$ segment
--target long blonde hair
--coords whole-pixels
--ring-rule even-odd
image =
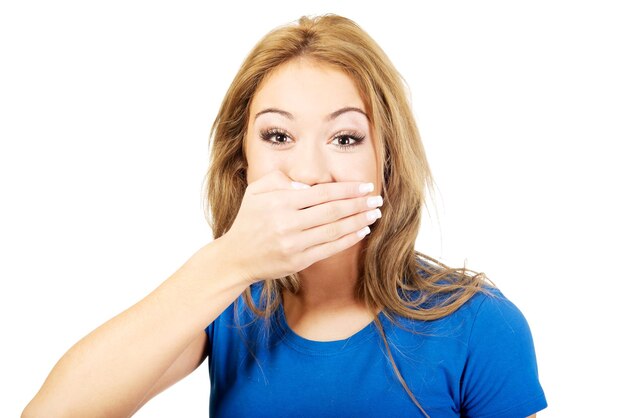
[[[423,145],[407,97],[406,83],[378,44],[352,20],[332,14],[313,17],[303,16],[299,20],[272,30],[257,43],[242,64],[224,98],[210,133],[212,140],[211,159],[205,180],[207,185],[205,215],[215,237],[220,237],[230,229],[237,213],[247,186],[246,175],[247,162],[244,143],[251,100],[261,82],[272,70],[294,58],[306,57],[344,71],[356,83],[370,116],[376,147],[377,169],[387,214],[370,227],[372,232],[364,239],[363,249],[359,257],[359,276],[355,291],[355,297],[373,313],[375,324],[383,340],[394,370],[406,392],[424,415],[428,416],[408,387],[393,359],[382,325],[375,313],[379,310],[397,326],[394,315],[421,321],[430,321],[450,315],[478,292],[487,293],[487,276],[466,268],[451,268],[413,248],[419,230],[426,189],[433,190],[433,182]],[[264,280],[258,307],[254,304],[249,286],[243,293],[246,304],[257,317],[271,318],[281,302],[281,291],[286,290],[296,294],[300,288],[298,272],[275,280]]]

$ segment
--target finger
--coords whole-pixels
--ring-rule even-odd
[[[373,184],[368,188],[362,190],[361,185],[366,183],[355,181],[345,181],[341,182],[335,182],[318,184],[306,189],[297,191],[297,193],[291,193],[289,201],[292,208],[299,209],[307,208],[324,203],[337,200],[353,198],[366,195],[373,190]]]
[[[302,252],[314,246],[335,241],[348,234],[355,233],[366,226],[373,224],[378,218],[368,218],[367,212],[363,212],[344,218],[338,221],[315,227],[302,231],[298,236],[298,241]]]
[[[294,217],[294,222],[302,231],[311,228],[334,222],[340,219],[362,212],[370,211],[382,206],[382,198],[371,196],[364,196],[355,198],[338,200],[317,205],[297,211]]]
[[[355,232],[351,232],[336,240],[329,242],[313,246],[303,251],[301,256],[309,260],[313,260],[313,263],[331,256],[349,248],[361,241],[367,234],[361,237]]]

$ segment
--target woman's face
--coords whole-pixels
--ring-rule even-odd
[[[292,60],[275,69],[260,85],[251,102],[245,141],[245,150],[248,162],[247,177],[248,185],[274,169],[279,169],[292,180],[313,186],[320,183],[343,181],[374,182],[375,188],[371,195],[380,194],[380,186],[376,177],[376,159],[373,139],[368,118],[365,114],[365,106],[353,81],[344,73],[326,65],[305,58]]]

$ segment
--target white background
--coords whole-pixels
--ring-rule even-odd
[[[248,50],[269,30],[305,14],[338,13],[355,20],[383,47],[411,88],[413,107],[438,188],[415,247],[451,265],[484,271],[525,314],[534,336],[542,384],[550,404],[541,417],[615,416],[623,410],[624,338],[622,284],[624,280],[624,154],[626,103],[625,16],[614,2],[525,1],[521,2],[394,2],[320,1],[316,7],[266,1],[254,5],[231,1],[219,7],[200,1],[154,2],[13,1],[0,5],[0,254],[2,358],[0,417],[17,416],[36,392],[57,360],[82,336],[145,296],[212,238],[202,212],[201,182],[208,163],[208,132],[224,94]],[[207,417],[210,389],[206,362],[196,372],[147,404],[136,417]]]

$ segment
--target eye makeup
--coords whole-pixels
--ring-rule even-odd
[[[291,136],[287,132],[279,128],[273,128],[261,130],[260,135],[261,139],[266,142],[275,147],[282,147],[288,144],[285,140]],[[340,140],[345,139],[354,141],[353,143],[343,144],[335,144],[338,148],[345,150],[359,146],[365,138],[366,136],[355,131],[347,130],[349,131],[341,131],[334,136],[333,140],[339,139]],[[278,141],[278,142],[271,140],[273,138],[277,139],[281,137],[286,139],[283,141]]]

